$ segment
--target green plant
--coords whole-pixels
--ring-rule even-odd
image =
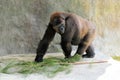
[[[112,58],[118,61],[120,61],[120,56],[113,56]]]
[[[8,74],[15,73],[28,74],[37,73],[45,75],[49,77],[53,77],[54,76],[58,73],[64,71],[67,73],[69,73],[72,65],[70,64],[72,63],[80,60],[80,56],[78,55],[76,55],[68,59],[64,59],[59,57],[51,57],[45,58],[43,62],[39,63],[28,61],[23,61],[15,59],[9,60],[11,59],[4,60],[6,61],[2,60],[5,61],[1,63],[5,65],[4,66],[0,66],[0,72],[3,73],[10,73]]]

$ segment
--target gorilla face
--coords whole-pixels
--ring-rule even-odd
[[[57,17],[55,18],[54,18],[52,22],[53,28],[57,33],[62,34],[65,32],[65,20],[63,18]]]

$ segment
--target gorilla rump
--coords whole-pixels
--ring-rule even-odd
[[[94,54],[94,50],[92,46],[92,41],[93,41],[95,36],[96,30],[95,26],[89,21],[85,19],[84,19],[79,16],[75,14],[68,13],[62,12],[56,12],[52,14],[50,18],[50,22],[49,23],[46,31],[44,35],[42,40],[40,42],[37,49],[37,54],[35,60],[37,62],[42,62],[43,60],[43,58],[47,50],[50,43],[53,39],[56,33],[59,33],[61,36],[61,47],[64,53],[65,57],[66,58],[67,58],[71,57],[71,53],[72,49],[71,45],[78,45],[78,48],[75,54],[75,55],[78,54],[82,56],[83,57],[90,58],[94,57],[95,53]],[[86,54],[84,54],[82,53],[86,52]]]

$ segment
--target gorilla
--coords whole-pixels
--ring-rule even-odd
[[[38,46],[36,54],[37,53],[35,60],[35,62],[42,62],[43,60],[43,58],[47,50],[50,43],[53,39],[56,33],[60,34],[61,36],[61,47],[64,53],[65,57],[66,58],[70,58],[71,56],[72,47],[70,46],[75,45],[79,46],[78,47],[77,51],[76,51],[75,55],[78,54],[82,56],[84,58],[92,58],[96,55],[95,54],[94,50],[92,46],[92,41],[94,40],[96,32],[96,29],[94,25],[89,21],[75,14],[63,12],[55,12],[51,15],[50,20],[44,35],[42,39],[38,45]],[[86,52],[86,54],[83,53]]]

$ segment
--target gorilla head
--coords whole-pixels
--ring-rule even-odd
[[[56,16],[54,15],[55,16],[51,16],[51,18],[50,23],[55,31],[60,34],[63,34],[65,31],[66,26],[65,25],[65,19],[62,15],[58,14],[60,15],[56,14]]]

